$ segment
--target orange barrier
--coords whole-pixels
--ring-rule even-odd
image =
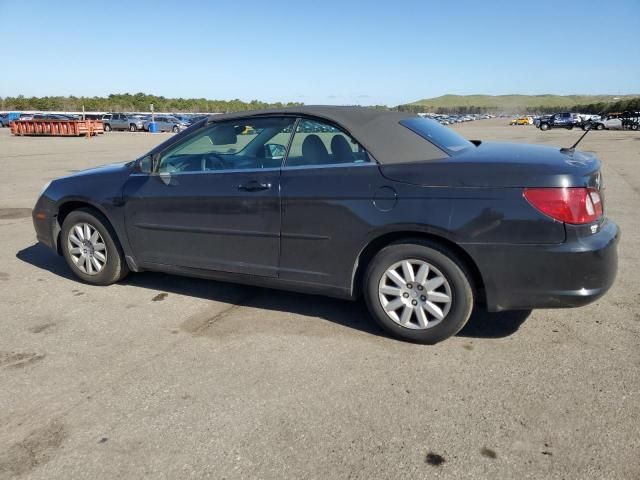
[[[100,134],[104,134],[104,125],[102,121],[96,120],[18,120],[10,123],[10,130],[13,135],[24,136],[80,136],[84,135],[88,136]]]

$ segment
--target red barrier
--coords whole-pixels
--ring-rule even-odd
[[[18,120],[10,123],[11,134],[19,136],[79,136],[86,135],[90,136],[104,133],[104,125],[102,121],[96,120]]]

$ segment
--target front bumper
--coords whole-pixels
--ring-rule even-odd
[[[57,241],[60,231],[60,227],[57,220],[55,205],[46,196],[41,196],[32,211],[32,218],[37,240],[57,252]]]
[[[488,310],[495,311],[524,309],[578,307],[591,303],[606,293],[614,282],[617,271],[617,245],[621,231],[613,221],[605,220],[598,228],[597,233],[591,234],[586,227],[567,226],[567,242],[556,245],[463,245],[476,262],[484,283]]]

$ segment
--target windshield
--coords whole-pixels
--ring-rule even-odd
[[[444,126],[437,122],[430,119],[419,117],[401,120],[399,123],[438,147],[451,154],[455,153],[474,146],[474,145],[451,129]]]

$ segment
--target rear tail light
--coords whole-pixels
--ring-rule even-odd
[[[603,206],[599,191],[593,188],[577,187],[566,187],[564,188],[526,188],[524,191],[524,197],[530,204],[540,211],[556,220],[571,224],[585,224],[593,222],[602,216],[603,212]]]

